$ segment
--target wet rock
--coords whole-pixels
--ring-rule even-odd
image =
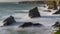
[[[16,22],[13,16],[11,16],[9,17],[3,21],[4,24],[2,25],[6,26],[11,25],[11,24]]]
[[[42,26],[42,24],[36,23],[35,24],[31,22],[26,22],[22,25],[18,27],[24,27],[22,28],[27,27],[33,27],[31,26],[37,27],[35,26],[39,27],[37,26]]]
[[[42,24],[36,23],[34,24],[32,25],[34,26],[42,26]]]
[[[52,26],[56,27],[60,27],[60,23],[58,21]]]
[[[30,22],[26,22],[22,25],[18,27],[29,27],[33,25],[34,24]]]
[[[60,14],[60,9],[58,10],[54,13],[52,14]]]
[[[34,8],[29,11],[29,17],[32,18],[41,17],[37,7]]]

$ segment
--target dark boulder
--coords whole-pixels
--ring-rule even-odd
[[[37,7],[34,8],[29,11],[29,17],[32,18],[41,17]]]
[[[53,3],[54,9],[54,10],[58,9],[56,3],[56,1],[53,1],[54,5]]]
[[[53,26],[54,28],[58,28],[60,31],[60,23],[57,21]]]
[[[58,21],[52,26],[56,27],[60,27],[60,23]]]
[[[42,26],[42,24],[36,23],[34,24],[32,25],[34,26]]]
[[[18,27],[24,27],[22,28],[26,27],[30,27],[34,26],[35,27],[42,26],[42,24],[36,23],[35,24],[31,22],[26,22],[20,26]]]
[[[22,28],[26,27],[29,27],[33,25],[34,24],[30,22],[26,22],[22,25],[18,27],[24,27]]]
[[[5,23],[2,25],[6,26],[11,25],[11,24],[16,22],[13,16],[11,16],[9,17],[3,21]]]
[[[58,10],[54,13],[52,14],[60,14],[60,9]]]

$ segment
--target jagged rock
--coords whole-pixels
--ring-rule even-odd
[[[2,25],[6,26],[11,25],[11,24],[16,22],[13,16],[11,16],[9,17],[3,21],[5,23]]]
[[[41,26],[42,26],[42,24],[36,23],[35,24],[31,22],[26,22],[22,25],[18,27],[24,27],[22,28],[26,27],[30,27],[34,26],[35,27],[36,25],[36,27]]]
[[[52,26],[56,27],[60,27],[60,23],[58,21]]]
[[[60,14],[60,9],[58,10],[54,13],[52,14]]]
[[[25,22],[24,24],[19,27],[29,27],[33,25],[33,23],[29,22]]]
[[[29,17],[32,18],[41,17],[37,7],[34,8],[29,11]]]

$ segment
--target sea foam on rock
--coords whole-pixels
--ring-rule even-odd
[[[54,13],[52,14],[60,14],[60,9],[58,10]]]
[[[31,22],[25,22],[25,23],[19,26],[20,27],[24,27],[22,28],[26,27],[30,27],[35,26],[33,27],[38,26],[36,27],[41,26],[42,26],[42,24],[36,23],[35,24]]]
[[[12,24],[16,22],[13,16],[11,16],[7,18],[2,22],[4,23],[3,26],[7,26]]]
[[[60,28],[60,23],[57,21],[53,26],[53,27],[57,27]]]
[[[34,8],[29,11],[29,17],[32,18],[41,17],[37,7]]]

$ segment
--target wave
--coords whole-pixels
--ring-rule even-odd
[[[29,10],[14,10],[14,13],[28,13]]]

